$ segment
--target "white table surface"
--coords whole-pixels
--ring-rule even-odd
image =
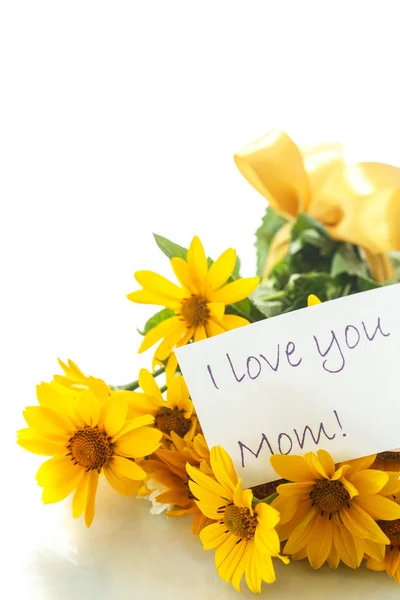
[[[14,499],[13,515],[18,515],[13,538],[7,542],[7,559],[2,560],[6,568],[2,574],[3,585],[10,590],[7,600],[84,600],[90,598],[98,600],[123,600],[127,598],[150,600],[161,598],[165,600],[202,600],[209,598],[232,600],[241,596],[230,586],[224,583],[216,573],[213,560],[214,552],[203,550],[200,540],[191,534],[190,519],[168,519],[163,515],[150,515],[148,501],[121,497],[113,492],[102,478],[98,493],[96,517],[91,528],[87,530],[82,520],[73,520],[70,511],[70,498],[58,505],[42,506],[40,500],[40,490],[32,480],[32,473],[27,472],[35,467],[35,460],[28,461],[24,455],[19,476],[21,492],[25,488],[25,495]],[[333,570],[326,566],[315,572],[306,561],[292,563],[287,567],[276,561],[277,581],[272,585],[264,585],[261,596],[278,600],[294,599],[303,600],[322,599],[381,600],[398,599],[400,591],[398,584],[384,573],[375,573],[363,568],[354,571],[345,567]],[[256,597],[247,590],[244,580],[242,589],[244,598]]]

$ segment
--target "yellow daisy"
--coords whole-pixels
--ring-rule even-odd
[[[281,514],[281,525],[278,532],[282,540],[287,540],[284,551],[297,559],[308,557],[309,562],[317,570],[327,561],[330,566],[336,568],[341,560],[351,568],[359,567],[365,552],[378,558],[382,555],[378,544],[389,544],[390,540],[376,523],[378,519],[392,520],[400,517],[400,506],[393,501],[383,496],[383,491],[390,479],[389,474],[369,468],[376,456],[355,460],[336,468],[332,458],[328,452],[320,449],[316,454],[309,452],[304,457],[283,455],[275,455],[271,457],[271,462],[276,472],[282,477],[294,483],[283,484],[277,488],[279,496],[272,504]]]
[[[52,457],[39,468],[36,481],[43,487],[43,503],[51,503],[61,501],[75,490],[72,503],[73,516],[77,518],[85,511],[85,523],[89,527],[94,517],[95,499],[99,474],[103,472],[111,485],[120,493],[127,496],[134,493],[146,476],[145,471],[133,460],[149,455],[159,447],[162,433],[150,426],[154,421],[154,416],[147,415],[127,420],[128,406],[127,393],[115,393],[105,398],[96,396],[92,391],[87,389],[75,394],[62,393],[49,384],[41,384],[37,390],[39,406],[32,406],[25,408],[24,415],[28,428],[18,431],[18,442],[24,449],[37,454]]]
[[[366,565],[370,570],[379,571],[386,571],[389,576],[394,578],[400,584],[400,519],[390,521],[378,520],[378,524],[384,533],[390,540],[390,544],[384,548],[384,557],[378,561],[376,558],[368,558]],[[400,503],[400,494],[397,498],[398,505]]]
[[[209,462],[209,451],[204,438],[201,434],[197,435],[192,442],[185,442],[173,432],[171,434],[173,443],[169,449],[160,449],[149,460],[143,461],[142,465],[148,474],[146,485],[149,494],[149,498],[153,503],[153,512],[160,512],[165,508],[167,517],[182,517],[194,515],[192,523],[192,533],[197,535],[208,521],[196,504],[188,485],[189,478],[186,469],[187,463],[200,468],[202,471],[210,473]]]
[[[144,393],[136,392],[130,392],[129,412],[129,416],[139,416],[147,414],[153,415],[154,419],[154,426],[162,432],[166,440],[171,440],[170,435],[173,431],[179,436],[185,440],[189,440],[193,439],[197,424],[197,418],[194,409],[184,378],[180,375],[175,377],[170,380],[167,391],[167,400],[164,399],[160,390],[152,374],[146,369],[141,369],[139,376],[139,384]]]
[[[287,564],[288,559],[280,555],[280,543],[275,528],[279,521],[279,512],[267,504],[259,503],[253,509],[253,495],[250,489],[242,489],[229,456],[220,446],[212,448],[210,458],[211,466],[215,479],[188,464],[186,468],[191,478],[189,486],[193,494],[198,500],[196,502],[203,514],[214,522],[203,529],[200,534],[204,549],[216,549],[215,561],[218,574],[226,582],[231,582],[234,588],[239,591],[241,579],[245,575],[247,585],[252,592],[260,593],[262,581],[273,583],[276,577],[271,557],[277,557]]]
[[[171,265],[180,285],[173,283],[156,273],[149,271],[137,271],[134,276],[143,289],[128,294],[128,298],[133,302],[163,306],[175,311],[175,315],[162,322],[147,333],[138,351],[143,352],[161,340],[163,340],[156,350],[154,357],[156,365],[168,359],[167,370],[168,377],[175,372],[177,365],[175,355],[171,353],[174,348],[182,346],[192,340],[198,341],[247,324],[247,319],[231,314],[225,314],[225,307],[248,297],[259,284],[259,277],[240,279],[224,285],[232,274],[236,261],[236,252],[233,248],[227,250],[209,267],[206,255],[200,239],[196,236],[192,241],[187,254],[187,260],[177,257],[171,258]]]

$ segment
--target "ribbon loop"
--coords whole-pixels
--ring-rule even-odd
[[[251,144],[235,155],[235,162],[243,176],[266,198],[273,209],[292,223],[300,212],[306,213],[322,223],[334,239],[354,244],[364,248],[372,272],[378,281],[392,277],[389,259],[378,255],[400,249],[400,169],[390,165],[378,163],[361,163],[349,166],[344,163],[341,146],[336,144],[300,149],[286,133],[275,130]],[[275,264],[286,255],[290,234],[288,227],[284,225],[284,230],[277,233],[271,246],[266,267],[266,275],[270,272]]]

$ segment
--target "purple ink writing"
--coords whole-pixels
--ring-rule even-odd
[[[270,455],[277,453],[287,455],[292,453],[295,454],[303,450],[305,446],[320,446],[328,441],[332,441],[336,438],[337,432],[333,431],[332,424],[329,426],[322,420],[317,427],[306,425],[300,429],[294,428],[286,432],[279,433],[276,437],[272,434],[268,436],[264,433],[261,434],[261,441],[255,451],[250,446],[239,440],[238,442],[241,458],[241,464],[244,469],[245,466],[246,451],[251,455],[258,459],[263,449],[268,450]],[[343,432],[343,428],[336,410],[334,410],[335,423],[340,426],[340,431]],[[347,437],[344,432],[342,437]],[[276,442],[272,441],[275,437]],[[273,451],[275,447],[277,452]]]

